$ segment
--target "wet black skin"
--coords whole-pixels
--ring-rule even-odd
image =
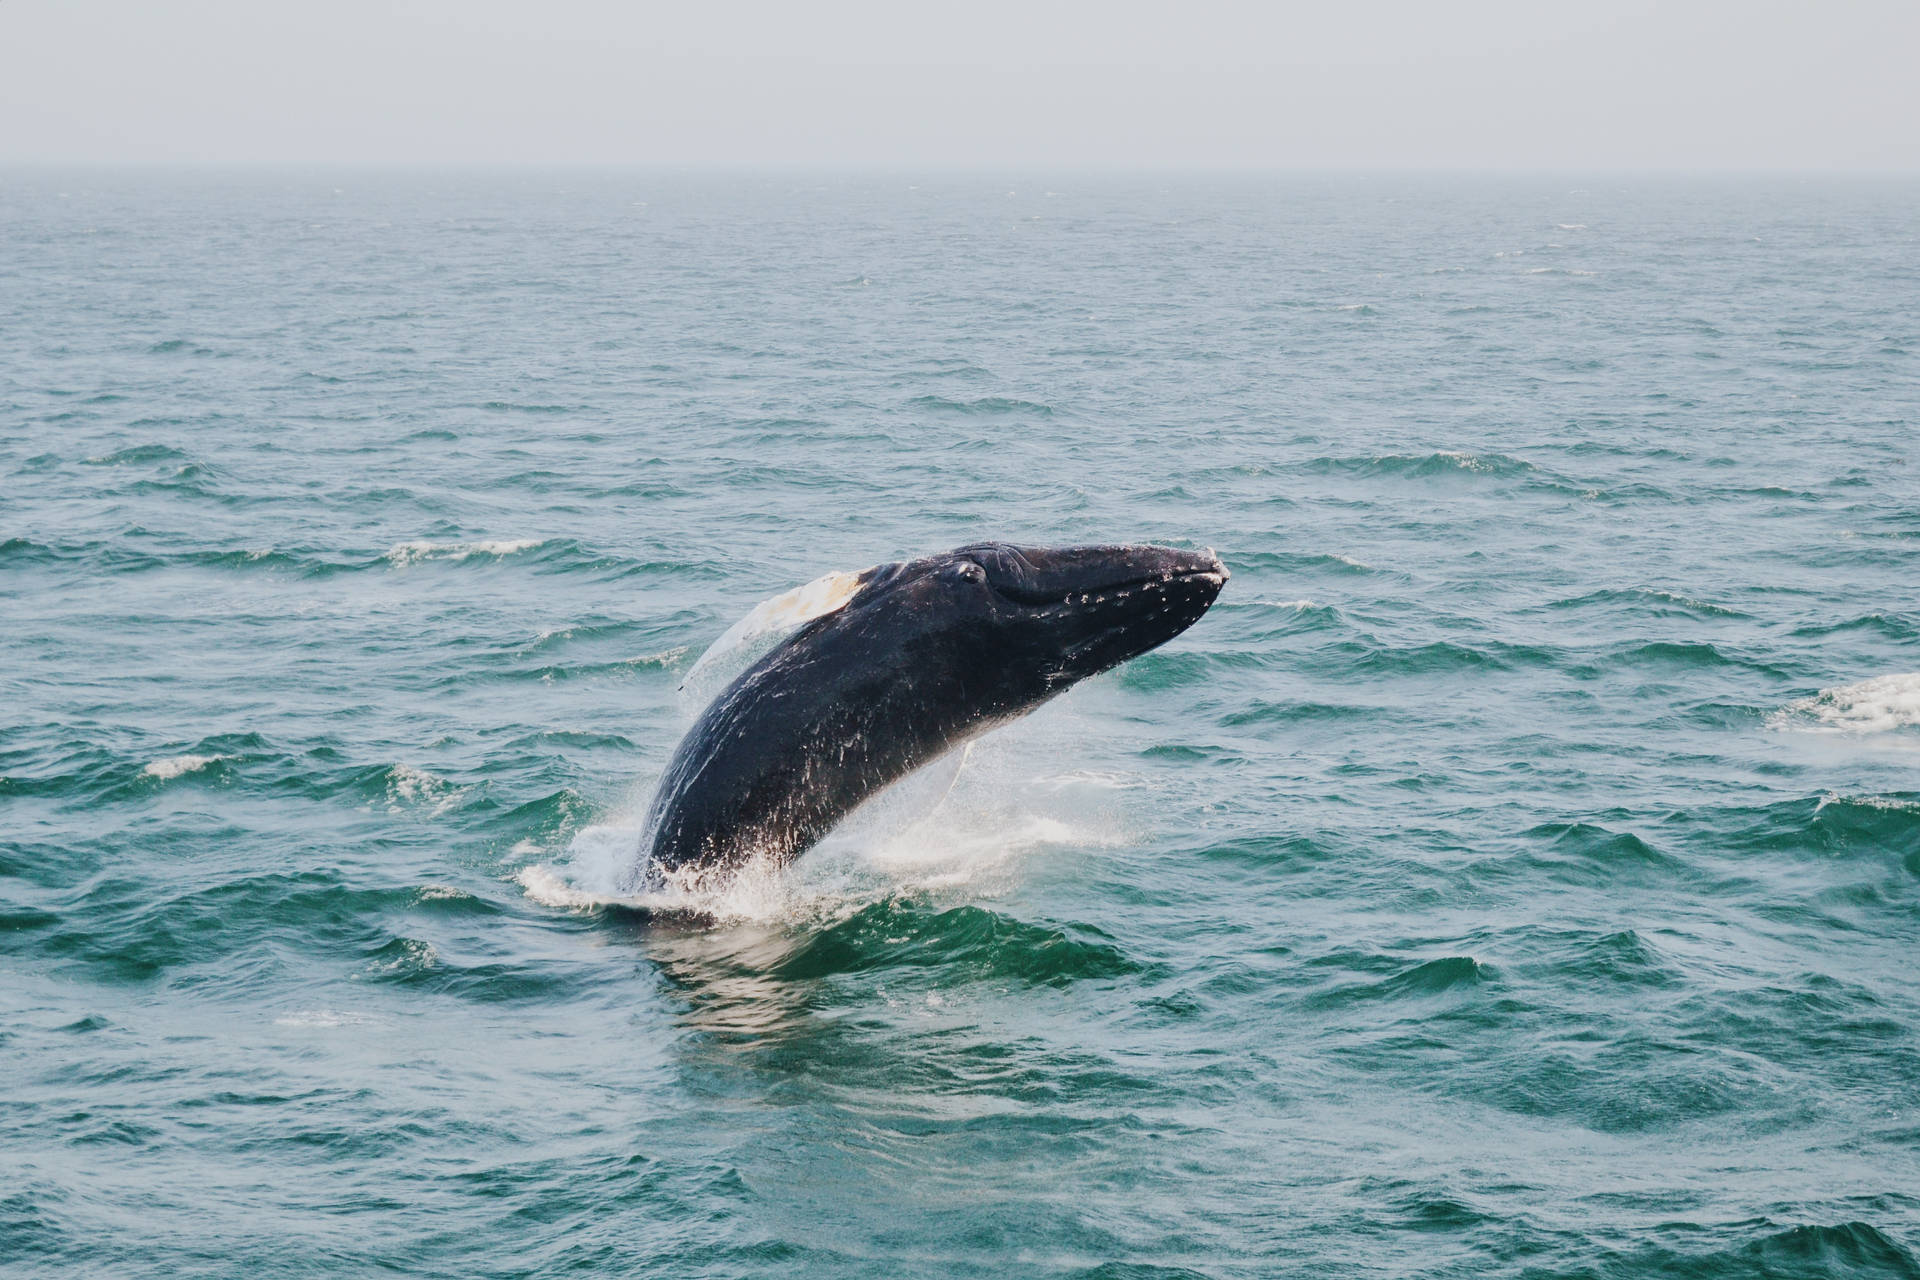
[[[717,697],[685,736],[668,765],[649,815],[650,851],[633,888],[680,868],[732,869],[758,856],[783,864],[802,854],[873,793],[994,726],[1031,711],[1075,683],[1145,653],[1189,628],[1214,603],[1229,573],[1213,554],[1152,546],[1037,548],[988,543],[870,570],[847,605],[807,624],[749,668]]]

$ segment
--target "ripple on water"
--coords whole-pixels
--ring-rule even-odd
[[[0,477],[0,1267],[27,1275],[334,1274],[1077,1277],[1919,1277],[1920,1006],[1911,989],[1920,847],[1912,426],[1912,191],[1899,183],[1452,180],[988,181],[679,175],[137,177],[0,175]],[[878,802],[790,869],[631,893],[651,781],[710,692],[693,661],[757,601],[822,574],[989,537],[1216,545],[1235,575],[1216,610],[1176,642],[981,740],[972,757]]]

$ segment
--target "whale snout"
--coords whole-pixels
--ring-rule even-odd
[[[1163,574],[1169,578],[1187,578],[1203,583],[1210,578],[1217,592],[1231,576],[1226,564],[1210,549],[1199,551],[1184,551],[1172,549],[1154,548],[1169,553],[1169,562]]]
[[[993,588],[1016,606],[1015,626],[1030,626],[1056,656],[1044,662],[1051,686],[1056,688],[1108,669],[1163,644],[1191,626],[1213,605],[1231,574],[1212,550],[1193,550],[1152,545],[1121,545],[1038,549],[1001,547],[996,557],[981,556]]]
[[[1158,584],[1182,582],[1203,590],[1210,585],[1216,595],[1229,576],[1226,566],[1212,550],[1197,551],[1153,545],[1117,545],[1052,548],[1026,548],[1001,545],[966,549],[985,568],[991,586],[1007,598],[1024,605],[1084,604]]]

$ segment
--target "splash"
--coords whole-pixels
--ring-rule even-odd
[[[680,686],[685,700],[702,707],[723,687],[782,639],[808,622],[844,607],[871,572],[872,568],[855,571],[834,571],[761,603],[725,631],[693,664]]]
[[[1132,785],[1132,778],[1081,770],[1045,773],[1035,763],[1062,755],[1057,739],[1072,730],[1070,713],[1050,709],[961,748],[877,794],[803,858],[783,868],[763,859],[738,870],[684,869],[659,888],[632,894],[622,889],[646,843],[638,802],[573,836],[562,861],[524,866],[515,877],[529,899],[547,906],[580,912],[616,908],[731,923],[816,922],[835,919],[878,901],[911,894],[993,897],[1016,883],[1024,860],[1053,850],[1124,844],[1125,833],[1114,812],[1115,791]]]

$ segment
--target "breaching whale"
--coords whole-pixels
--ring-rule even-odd
[[[1021,716],[1076,683],[1155,648],[1190,627],[1215,601],[1229,574],[1214,554],[1147,545],[1038,548],[985,542],[924,558],[828,577],[797,594],[816,615],[726,686],[698,717],[671,757],[649,812],[647,857],[637,864],[630,889],[660,883],[667,872],[731,870],[761,857],[783,865],[806,851],[869,796],[996,725]]]

